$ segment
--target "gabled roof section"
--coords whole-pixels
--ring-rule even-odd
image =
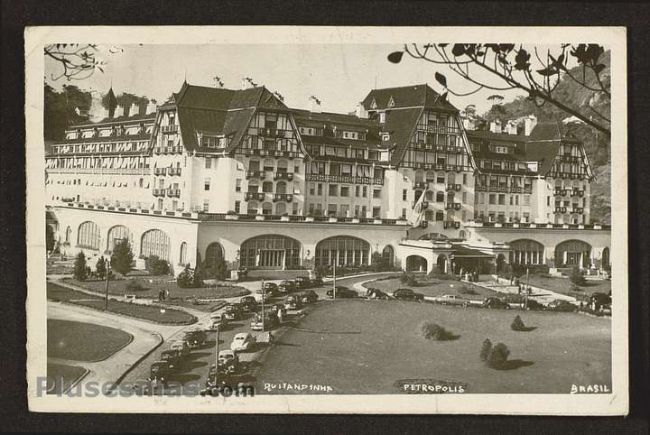
[[[396,146],[392,154],[391,161],[391,165],[398,166],[401,161],[408,146],[411,137],[424,108],[413,108],[398,110],[390,113],[381,131],[390,133],[389,147]],[[384,143],[384,148],[388,145]]]
[[[376,89],[371,91],[363,100],[362,104],[366,110],[380,110],[404,108],[417,107],[422,107],[438,109],[457,112],[458,110],[444,98],[429,86],[425,84],[416,85],[392,88]],[[391,108],[389,104],[392,100],[394,104]],[[372,107],[374,102],[377,107]]]

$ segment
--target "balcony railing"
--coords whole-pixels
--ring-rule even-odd
[[[444,221],[443,224],[443,228],[446,229],[452,228],[459,229],[460,227],[460,222],[456,221]]]
[[[265,171],[255,170],[250,170],[246,172],[246,177],[247,179],[252,178],[261,178],[261,179],[265,178]]]
[[[578,214],[582,214],[584,212],[584,208],[582,207],[576,207],[578,208],[573,208],[571,211],[571,213]]]
[[[168,170],[168,174],[171,176],[180,176],[181,174],[181,168],[169,168]]]
[[[178,125],[172,124],[170,125],[165,125],[161,127],[162,134],[163,133],[176,133],[178,130]]]
[[[414,184],[414,188],[417,189],[422,189],[426,188],[427,184],[426,182],[415,182]]]
[[[571,194],[572,198],[573,197],[577,196],[580,197],[584,196],[584,190],[582,190],[574,189]]]
[[[567,211],[567,207],[556,207],[554,211],[554,213],[558,214],[559,213],[566,213]]]
[[[154,196],[165,196],[165,189],[163,188],[159,188],[161,189],[153,189],[152,193],[153,193]]]
[[[173,189],[169,188],[166,192],[168,197],[180,197],[180,189]]]
[[[166,175],[167,169],[168,168],[155,168],[154,171],[154,175],[160,176],[161,175]]]
[[[336,175],[314,174],[306,174],[306,181],[327,182],[333,182],[355,184],[368,184],[383,185],[384,180],[381,178],[362,177],[343,175]]]
[[[263,192],[246,192],[245,197],[247,201],[251,200],[255,200],[262,201],[265,199],[265,193]]]
[[[292,181],[293,179],[294,174],[289,172],[276,172],[274,175],[274,180],[281,180]]]
[[[460,210],[462,205],[461,203],[457,203],[453,202],[455,203],[446,203],[445,209],[450,210]]]
[[[273,200],[277,202],[277,201],[281,201],[292,202],[293,198],[293,196],[292,194],[288,194],[276,193],[274,196]]]

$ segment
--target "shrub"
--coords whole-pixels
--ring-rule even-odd
[[[86,259],[82,250],[76,257],[74,265],[74,278],[80,281],[85,281],[88,275],[86,263]]]
[[[155,255],[150,255],[152,256],[147,257],[145,261],[145,266],[151,275],[157,276],[160,275],[164,275],[168,274],[170,270],[168,262],[162,259]]]
[[[106,263],[103,256],[101,257],[100,257],[96,264],[96,273],[97,277],[103,280],[106,276],[107,269],[106,268]]]
[[[192,284],[191,287],[196,288],[204,287],[203,286],[203,274],[204,276],[203,270],[202,270],[200,261],[197,260],[197,265],[193,272],[192,280]]]
[[[502,343],[497,343],[491,350],[488,355],[486,362],[490,367],[498,369],[503,367],[507,361],[509,356],[510,352],[507,346]]]
[[[193,273],[189,266],[186,266],[182,272],[178,275],[177,280],[177,284],[179,288],[191,288],[193,285]]]
[[[387,258],[382,255],[382,253],[376,251],[372,254],[371,261],[371,270],[377,272],[384,271],[389,269],[389,263]]]
[[[569,276],[570,281],[576,286],[581,286],[585,284],[585,279],[581,270],[576,266],[574,266]]]
[[[420,331],[423,337],[426,339],[438,341],[444,341],[451,340],[456,338],[453,334],[448,331],[443,327],[435,323],[429,322],[423,322],[420,327]]]
[[[127,283],[125,287],[127,291],[134,292],[141,291],[146,289],[142,284],[141,282],[136,279],[130,278]]]
[[[481,361],[487,361],[489,355],[492,350],[492,345],[491,341],[487,338],[486,338],[482,345],[480,352],[480,357]]]
[[[525,325],[521,319],[519,315],[517,315],[513,321],[511,325],[511,329],[515,331],[523,331],[527,330],[526,326]]]
[[[111,267],[116,271],[124,275],[130,271],[134,256],[128,239],[125,239],[115,244],[111,258]]]
[[[412,275],[405,272],[401,275],[400,279],[400,283],[406,284],[410,286],[418,286],[418,282],[416,278]]]

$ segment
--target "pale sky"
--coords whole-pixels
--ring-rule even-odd
[[[66,82],[63,78],[53,82],[51,78],[60,67],[46,56],[45,69],[47,83],[58,89],[67,82],[88,90],[95,89],[105,94],[112,83],[115,93],[128,92],[153,98],[161,103],[174,92],[180,89],[185,76],[190,84],[214,87],[214,75],[220,76],[226,88],[240,89],[242,77],[251,77],[255,82],[283,95],[287,106],[297,108],[310,108],[309,96],[313,95],[322,100],[322,111],[350,113],[375,85],[379,88],[426,83],[442,94],[442,87],[434,80],[434,73],[438,71],[445,74],[450,88],[462,94],[476,88],[444,67],[413,59],[405,55],[401,63],[392,65],[386,58],[389,53],[401,49],[402,45],[343,45],[339,44],[319,45],[280,44],[248,45],[135,45],[121,45],[115,54],[115,47],[99,46],[99,55],[106,63],[104,74],[98,71],[88,79]],[[475,104],[480,114],[491,107],[486,98],[496,93],[504,95],[506,103],[519,95],[513,91],[498,92],[491,90],[483,90],[469,97],[449,96],[449,101],[461,110],[469,104]]]

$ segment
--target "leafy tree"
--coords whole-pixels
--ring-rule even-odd
[[[111,267],[116,271],[122,274],[125,275],[130,271],[134,256],[128,239],[123,239],[115,244],[111,258]]]
[[[88,78],[93,75],[96,70],[104,71],[105,62],[101,60],[97,57],[98,47],[96,44],[75,44],[57,43],[44,46],[44,55],[59,64],[59,70],[55,73],[51,74],[50,78],[57,81],[61,78],[66,78],[66,80],[82,80]],[[108,51],[119,50],[122,50],[118,48],[112,48]]]
[[[223,280],[227,278],[228,274],[228,268],[227,264],[225,260],[221,259],[216,265],[214,272],[215,278],[221,280]]]
[[[576,266],[574,266],[571,271],[569,278],[572,283],[576,286],[582,286],[584,285],[586,281],[584,275],[583,275],[581,270]]]
[[[187,264],[183,271],[178,275],[177,280],[177,285],[181,288],[192,288],[194,281],[193,279],[194,275],[192,271]]]
[[[150,274],[155,276],[164,275],[168,274],[170,272],[169,263],[155,255],[151,255],[145,259],[145,267]]]
[[[502,368],[507,361],[509,356],[510,352],[507,346],[502,343],[498,343],[490,351],[486,361],[489,366],[496,369]]]
[[[203,268],[202,266],[199,258],[197,258],[197,264],[193,274],[192,281],[192,287],[197,288],[203,287],[203,279],[204,275]]]
[[[85,281],[88,275],[87,270],[86,259],[85,255],[82,250],[76,257],[74,265],[74,279],[81,281]]]
[[[517,315],[513,321],[511,325],[511,329],[515,331],[525,331],[526,327],[519,315]]]
[[[103,280],[106,276],[107,269],[106,267],[106,263],[103,256],[101,257],[100,257],[96,264],[96,273],[99,278]]]
[[[467,96],[484,89],[500,92],[512,90],[525,91],[528,99],[540,107],[548,103],[601,132],[610,135],[610,121],[608,113],[604,113],[595,108],[593,102],[598,100],[611,98],[610,74],[603,60],[605,51],[602,46],[595,44],[562,44],[541,54],[537,47],[518,47],[514,44],[479,44],[457,43],[452,45],[445,43],[434,43],[420,44],[404,44],[404,49],[388,54],[388,60],[393,63],[400,63],[405,53],[412,58],[447,67],[455,74],[476,86],[471,92],[461,94],[449,88],[446,76],[439,72],[435,72],[435,78],[450,94],[458,96]],[[556,92],[563,77],[567,77],[593,96],[585,104],[578,103]],[[568,69],[569,57],[577,64],[577,68]]]
[[[388,259],[383,256],[381,252],[373,252],[371,259],[371,269],[374,271],[384,271],[389,269]]]
[[[492,350],[492,344],[490,340],[486,338],[482,345],[480,352],[480,357],[481,361],[487,361],[489,355]]]

